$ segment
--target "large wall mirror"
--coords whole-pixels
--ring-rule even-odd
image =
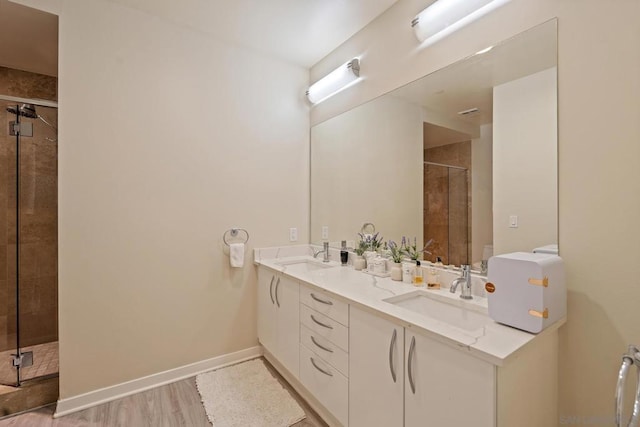
[[[433,261],[437,255],[447,264],[471,264],[477,267],[491,254],[533,250],[539,247],[557,244],[557,20],[551,20],[315,126],[311,130],[311,242],[355,240],[364,223],[372,223],[385,240],[400,240],[402,236],[415,237],[419,245],[430,242],[424,258]]]

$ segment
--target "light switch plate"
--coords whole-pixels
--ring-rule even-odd
[[[297,228],[290,228],[289,231],[289,238],[290,242],[296,242],[298,239],[298,233]]]
[[[516,215],[511,215],[509,218],[509,227],[512,228],[518,228],[518,216]]]

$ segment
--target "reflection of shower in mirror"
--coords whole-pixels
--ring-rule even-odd
[[[11,106],[6,108],[7,111],[13,114],[19,115],[27,118],[38,119],[54,129],[57,130],[57,126],[54,125],[47,120],[41,115],[37,114],[35,105],[26,103],[21,105],[18,109],[17,106]]]

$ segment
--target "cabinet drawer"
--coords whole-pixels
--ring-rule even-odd
[[[326,409],[330,412],[346,427],[348,423],[348,379],[330,365],[326,363],[314,353],[301,343],[300,348],[300,379],[302,383]]]
[[[335,320],[343,325],[348,326],[348,304],[332,297],[321,291],[313,290],[303,285],[300,290],[300,301],[304,304],[318,312],[323,314]]]
[[[300,331],[301,337],[300,342],[305,345],[325,361],[334,367],[348,378],[348,366],[349,364],[348,353],[340,348],[330,341],[302,325]]]
[[[300,304],[300,323],[308,328],[315,333],[327,339],[345,351],[348,351],[348,328],[334,320],[316,311],[315,311],[303,304]]]

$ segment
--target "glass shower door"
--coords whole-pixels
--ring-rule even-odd
[[[57,294],[57,108],[29,104],[0,101],[0,118],[4,128],[0,130],[0,385],[20,386],[23,381],[55,375],[58,371]]]
[[[448,218],[449,250],[448,258],[450,264],[458,265],[469,264],[470,240],[469,218],[470,194],[468,190],[468,170],[459,168],[450,168],[448,170],[448,191],[449,195]]]
[[[461,167],[430,162],[424,163],[424,242],[434,239],[428,250],[432,254],[425,254],[425,259],[434,262],[439,256],[445,264],[461,265],[469,263],[470,232],[469,223],[470,212],[469,171]]]
[[[19,237],[20,255],[18,325],[18,346],[26,362],[20,370],[20,382],[58,374],[58,279],[57,262],[58,258],[57,213],[57,108],[35,105],[34,110],[35,117],[23,117],[20,122],[32,125],[32,138],[25,135],[20,136]]]
[[[18,353],[19,346],[18,303],[19,294],[18,289],[19,263],[17,221],[19,217],[18,210],[17,195],[18,181],[17,164],[20,133],[15,134],[15,126],[20,125],[20,117],[10,112],[12,108],[18,111],[19,105],[4,101],[0,103],[1,110],[0,114],[3,129],[0,130],[0,384],[14,386],[19,384],[19,370],[13,366],[14,355]]]

